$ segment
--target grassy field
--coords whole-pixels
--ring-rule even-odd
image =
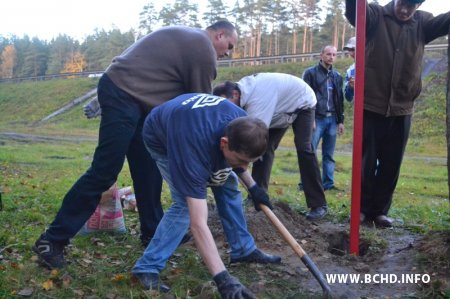
[[[37,265],[35,256],[30,249],[34,241],[53,219],[65,193],[75,181],[89,166],[96,141],[71,142],[67,141],[42,142],[25,140],[21,141],[4,138],[0,136],[0,187],[2,191],[3,208],[0,215],[0,298],[11,298],[30,293],[32,298],[156,298],[157,294],[142,291],[129,276],[130,269],[142,252],[138,238],[139,232],[137,213],[125,211],[127,233],[122,235],[100,234],[88,236],[76,236],[68,250],[72,264],[63,271],[46,271]],[[434,74],[426,78],[424,92],[417,102],[412,132],[391,212],[399,226],[420,234],[450,229],[445,136],[445,75]],[[94,87],[97,80],[87,79],[68,80],[0,85],[0,133],[13,132],[41,135],[96,137],[99,120],[85,120],[80,106],[43,124],[37,121]],[[196,252],[192,249],[180,248],[162,275],[170,281],[177,298],[196,298],[210,288],[210,298],[219,296],[208,283],[210,277]],[[274,200],[288,203],[298,213],[307,212],[303,193],[296,191],[299,178],[296,157],[290,132],[282,141],[282,147],[277,152],[269,193]],[[346,224],[349,215],[351,183],[352,105],[346,102],[346,134],[338,139],[337,154],[336,185],[344,191],[326,193],[331,212],[326,221]],[[281,65],[282,69],[271,66],[221,69],[217,82],[227,79],[236,80],[247,74],[258,71],[274,71],[301,74],[306,65]],[[262,294],[260,298],[302,298],[302,294],[291,294],[281,280],[274,281],[271,295]],[[253,269],[237,268],[234,273],[245,283],[250,283],[254,277]],[[126,164],[118,180],[119,186],[128,186],[132,183]],[[166,208],[170,202],[169,193],[164,187],[163,203]],[[342,73],[350,61],[344,59],[336,66]]]

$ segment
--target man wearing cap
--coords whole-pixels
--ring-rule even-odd
[[[348,102],[352,102],[354,97],[354,90],[355,68],[355,63],[354,63],[347,69],[346,74],[344,81],[344,94],[345,98]],[[346,45],[344,46],[343,50],[348,52],[349,55],[354,61],[355,57],[356,37],[351,37],[348,41]]]
[[[435,17],[430,13],[418,10],[423,0],[393,0],[384,6],[374,3],[367,4],[366,13],[365,89],[364,103],[362,177],[361,220],[374,221],[378,227],[392,227],[393,220],[387,216],[392,202],[392,198],[399,176],[400,168],[408,138],[413,110],[414,102],[421,92],[421,79],[422,63],[425,45],[435,39],[448,33],[450,22],[450,11]],[[355,26],[356,0],[346,0],[346,16],[351,24]]]

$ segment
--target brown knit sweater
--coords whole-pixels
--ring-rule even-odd
[[[121,54],[113,59],[111,65],[107,68],[106,73],[117,86],[132,96],[146,107],[151,108],[161,104],[181,94],[193,92],[211,93],[212,83],[216,76],[216,66],[217,54],[206,31],[200,29],[178,26],[173,26],[160,29],[145,36],[132,45]]]

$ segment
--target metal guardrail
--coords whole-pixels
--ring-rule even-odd
[[[93,71],[89,72],[85,72],[69,73],[64,73],[48,75],[39,76],[21,77],[14,78],[0,79],[0,84],[3,83],[17,83],[29,81],[43,81],[55,79],[66,79],[82,77],[90,77],[94,78],[99,77],[103,74],[103,71]]]
[[[230,67],[242,65],[257,65],[270,64],[287,63],[300,61],[315,60],[319,58],[320,52],[314,53],[294,54],[274,56],[266,56],[243,58],[236,59],[218,60],[218,67]],[[93,71],[89,72],[69,73],[46,75],[42,76],[22,77],[16,78],[0,79],[0,83],[16,83],[28,81],[43,81],[47,80],[80,77],[98,77],[102,75],[104,71]],[[425,46],[425,51],[442,51],[445,56],[448,46],[447,44],[431,44]],[[344,57],[345,53],[342,51],[338,51],[338,56]]]
[[[242,65],[257,65],[268,64],[285,63],[301,61],[314,60],[318,59],[320,57],[320,53],[319,52],[315,53],[293,54],[288,55],[272,56],[267,56],[244,58],[221,60],[218,61],[218,67],[230,67]],[[425,46],[425,51],[440,51],[447,52],[448,44],[431,44]],[[345,52],[341,51],[337,51],[337,55],[341,57],[345,57]]]

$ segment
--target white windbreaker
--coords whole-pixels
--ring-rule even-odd
[[[270,128],[285,128],[292,124],[296,118],[298,110],[314,108],[317,102],[314,92],[307,83],[305,83],[302,79],[292,75],[280,73],[259,73],[242,78],[238,83],[241,92],[240,105],[249,114],[247,115],[261,119]]]

